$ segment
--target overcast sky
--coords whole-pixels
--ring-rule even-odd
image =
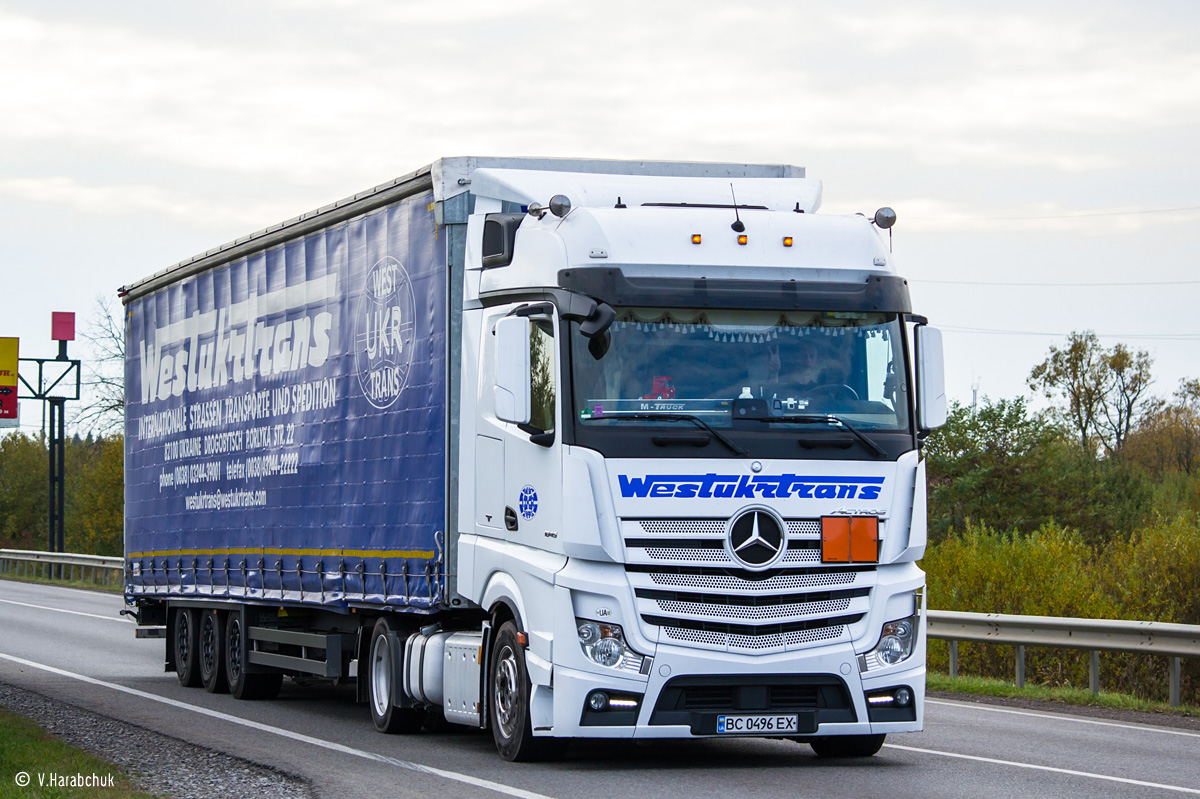
[[[969,403],[973,380],[991,398],[1021,395],[1031,367],[1071,330],[1093,329],[1108,346],[1121,342],[1154,354],[1157,393],[1168,396],[1182,377],[1200,377],[1196,305],[1200,298],[1200,5],[1193,2],[1010,2],[1002,4],[858,2],[608,2],[309,0],[173,3],[0,1],[0,335],[20,336],[23,356],[54,355],[48,324],[53,309],[89,316],[96,297],[202,251],[451,155],[533,155],[801,164],[825,184],[823,213],[869,213],[886,204],[899,213],[893,240],[901,272],[911,280],[914,308],[947,331],[948,392]],[[26,401],[22,422],[40,424],[40,410]]]

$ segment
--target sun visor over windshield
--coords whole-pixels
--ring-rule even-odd
[[[558,283],[562,287],[617,306],[627,305],[692,308],[777,309],[799,309],[817,311],[868,311],[911,313],[911,305],[907,281],[894,275],[869,275],[864,282],[852,283],[764,280],[752,280],[626,276],[620,267],[605,267],[567,269],[558,271]]]

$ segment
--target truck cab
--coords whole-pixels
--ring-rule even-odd
[[[782,734],[830,754],[871,754],[887,733],[921,730],[925,674],[924,575],[917,565],[925,550],[925,470],[918,451],[924,434],[944,420],[940,335],[912,312],[907,284],[897,273],[882,229],[895,215],[817,216],[822,184],[799,176],[612,175],[481,167],[470,176],[474,207],[467,220],[463,290],[460,443],[459,522],[455,591],[491,617],[486,704],[499,749],[512,760],[534,755],[550,737],[652,738]]]

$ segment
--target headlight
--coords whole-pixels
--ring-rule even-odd
[[[895,665],[911,656],[917,637],[916,633],[919,616],[915,614],[907,618],[889,622],[882,626],[880,641],[875,648],[859,658],[860,671],[867,672]]]
[[[625,642],[622,629],[619,625],[577,619],[577,632],[582,649],[589,659],[602,666],[635,673],[647,673],[650,660],[630,649]]]

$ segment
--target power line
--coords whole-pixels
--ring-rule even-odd
[[[1021,216],[956,217],[905,217],[913,221],[1028,221],[1050,219],[1065,219],[1169,213],[1200,211],[1200,206],[1124,211],[1098,212],[1087,212],[1053,215]]]
[[[960,327],[939,325],[940,329],[947,331],[973,334],[1034,336],[1067,337],[1069,333],[1040,331],[1029,331]],[[1095,333],[1100,338],[1142,339],[1166,341],[1200,341],[1200,333],[1194,334],[1123,334]]]
[[[1076,282],[1008,282],[966,281],[919,279],[910,279],[909,282],[954,285],[1030,287],[1080,287],[1084,288],[1105,287],[1165,286],[1172,286],[1200,284],[1200,280],[1157,281],[1080,283]]]

